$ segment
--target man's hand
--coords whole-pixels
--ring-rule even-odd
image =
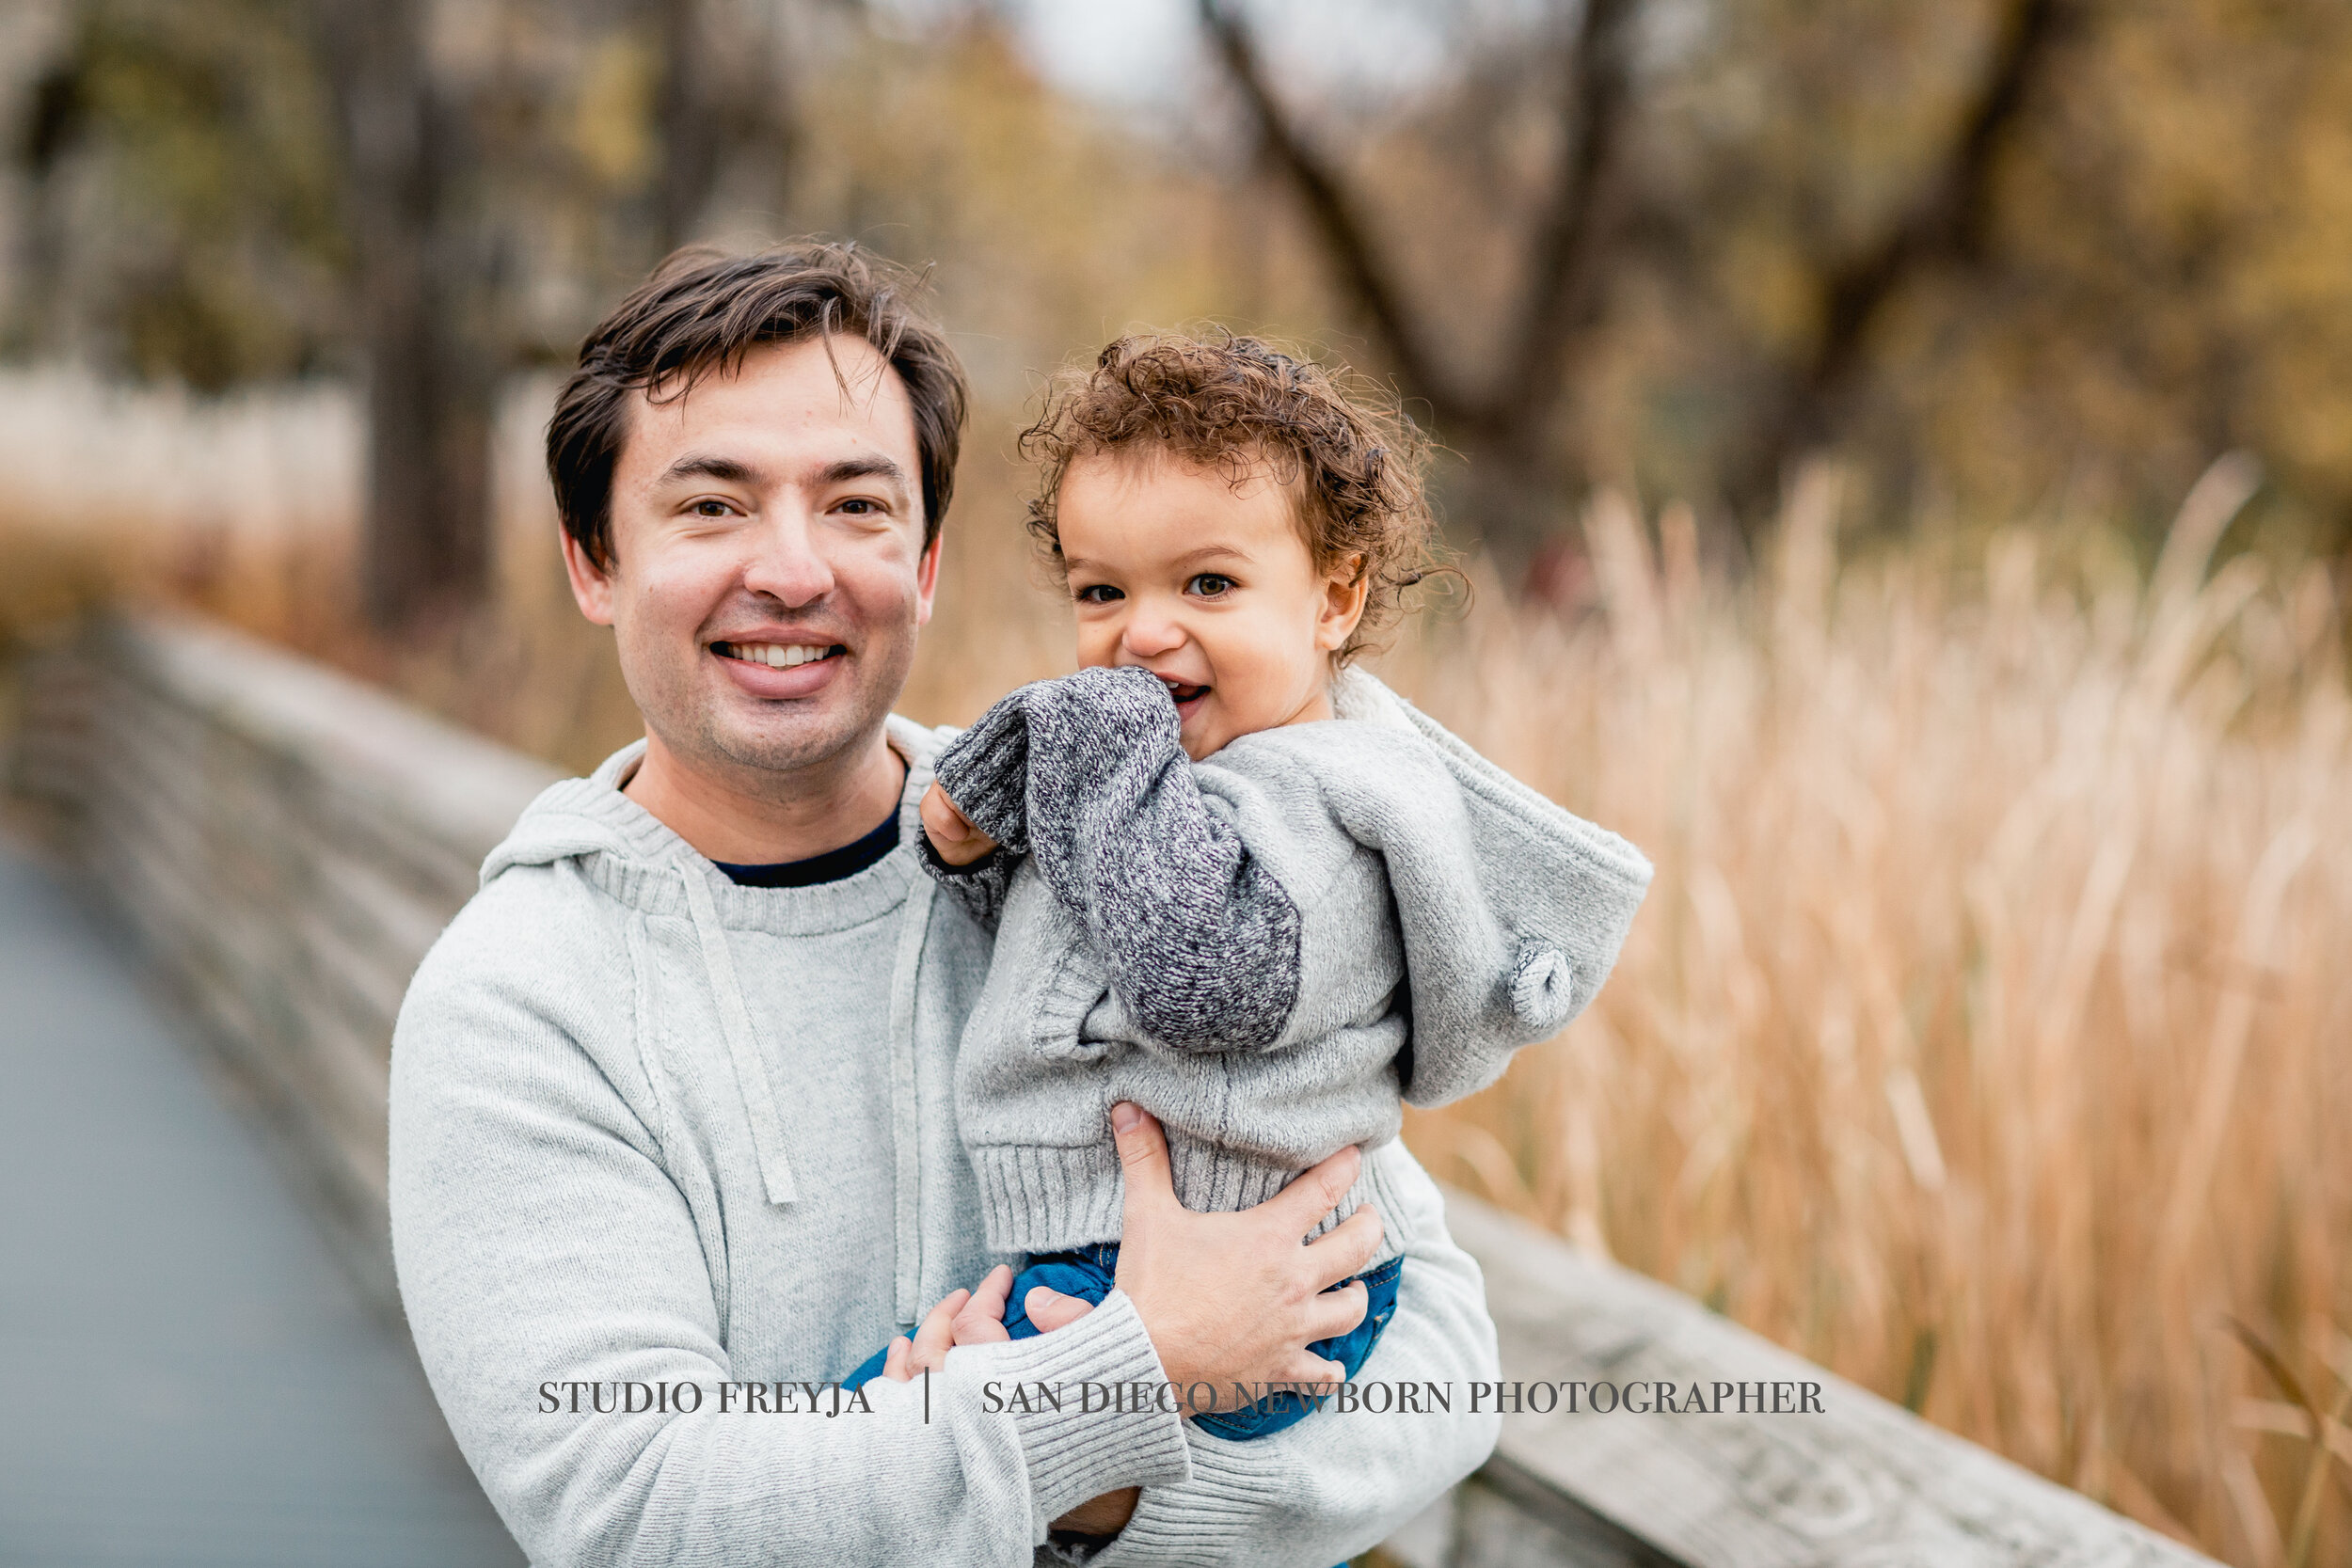
[[[1309,1343],[1345,1333],[1362,1321],[1368,1294],[1360,1283],[1324,1294],[1327,1288],[1362,1271],[1379,1246],[1382,1224],[1368,1204],[1309,1246],[1299,1243],[1342,1199],[1357,1180],[1362,1155],[1350,1146],[1295,1179],[1282,1192],[1251,1211],[1200,1214],[1184,1209],[1175,1196],[1165,1138],[1155,1119],[1124,1101],[1113,1108],[1112,1118],[1124,1175],[1123,1232],[1116,1277],[1142,1321],[1168,1379],[1182,1390],[1203,1382],[1230,1399],[1233,1384],[1341,1382],[1345,1370],[1309,1353]]]
[[[925,832],[942,860],[952,865],[969,865],[997,847],[996,841],[974,826],[935,780],[927,789],[920,802],[920,814]]]

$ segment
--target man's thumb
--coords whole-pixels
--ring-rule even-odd
[[[1125,1212],[1133,1216],[1141,1207],[1168,1205],[1175,1201],[1166,1139],[1157,1120],[1136,1105],[1122,1101],[1111,1108],[1111,1122],[1123,1171]]]

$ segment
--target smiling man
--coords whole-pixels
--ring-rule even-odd
[[[402,1011],[393,1055],[391,1197],[400,1286],[425,1366],[464,1452],[532,1560],[548,1563],[1014,1563],[1041,1560],[1327,1564],[1374,1543],[1481,1460],[1494,1438],[1492,1416],[1324,1414],[1246,1447],[1202,1435],[1163,1402],[1124,1401],[1108,1410],[992,1399],[991,1386],[1257,1383],[1323,1375],[1306,1345],[1361,1315],[1360,1292],[1321,1292],[1361,1268],[1381,1229],[1369,1211],[1300,1246],[1359,1172],[1346,1149],[1254,1211],[1199,1215],[1176,1205],[1157,1129],[1122,1106],[1113,1117],[1127,1180],[1120,1287],[1097,1307],[1033,1298],[1039,1338],[1002,1339],[1002,1284],[952,1109],[956,1043],[987,971],[990,937],[917,871],[910,846],[942,734],[891,715],[930,608],[966,394],[945,338],[908,306],[906,278],[848,248],[811,245],[734,260],[689,255],[665,265],[588,338],[548,439],[571,582],[583,613],[611,626],[646,738],[537,800],[485,865],[483,888],[423,963]],[[1365,1378],[1454,1385],[1495,1376],[1477,1269],[1447,1241],[1434,1187],[1393,1142],[1374,1151],[1418,1263]],[[911,1360],[937,1376],[871,1385],[837,1417],[777,1413],[777,1386],[836,1380],[892,1334],[913,1334]],[[758,1410],[721,1388],[768,1386]]]

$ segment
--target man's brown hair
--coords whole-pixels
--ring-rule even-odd
[[[1021,436],[1021,451],[1043,465],[1039,492],[1028,507],[1028,527],[1055,570],[1062,566],[1056,499],[1069,465],[1079,458],[1128,451],[1155,452],[1216,470],[1237,485],[1262,471],[1290,491],[1299,530],[1318,572],[1331,573],[1355,559],[1355,579],[1368,584],[1363,616],[1334,661],[1344,664],[1402,612],[1405,593],[1438,565],[1434,518],[1425,491],[1429,443],[1391,401],[1346,374],[1248,336],[1154,334],[1124,336],[1106,346],[1091,364],[1068,367],[1050,384],[1041,416]]]
[[[834,332],[863,338],[890,364],[910,394],[920,463],[926,548],[936,539],[950,500],[969,393],[964,373],[942,329],[919,306],[921,277],[850,244],[799,242],[739,257],[699,246],[674,253],[591,331],[557,400],[547,436],[548,466],[563,527],[599,568],[611,564],[611,488],[637,392],[658,402],[684,395],[709,373],[733,373],[752,349]]]

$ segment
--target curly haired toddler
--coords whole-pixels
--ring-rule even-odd
[[[1319,366],[1248,337],[1124,337],[1057,381],[1023,448],[1043,467],[1029,525],[1075,609],[1079,673],[1017,689],[945,750],[924,807],[926,867],[997,937],[991,971],[960,1048],[956,1106],[994,1249],[1026,1258],[1004,1319],[1015,1338],[1033,1332],[1022,1304],[1037,1284],[1099,1303],[1117,1284],[1123,1186],[1107,1112],[1123,1100],[1152,1113],[1166,1129],[1177,1196],[1195,1211],[1250,1208],[1349,1143],[1367,1150],[1358,1183],[1316,1234],[1368,1203],[1391,1226],[1364,1275],[1361,1320],[1311,1348],[1353,1377],[1393,1311],[1405,1247],[1375,1150],[1399,1133],[1402,1103],[1442,1104],[1491,1083],[1517,1049],[1557,1033],[1588,1003],[1609,972],[1651,874],[1639,851],[1513,780],[1352,663],[1434,561],[1424,446],[1403,418]],[[1247,1440],[1303,1419],[1313,1402],[1286,1390],[1194,1417],[1214,1434]]]

